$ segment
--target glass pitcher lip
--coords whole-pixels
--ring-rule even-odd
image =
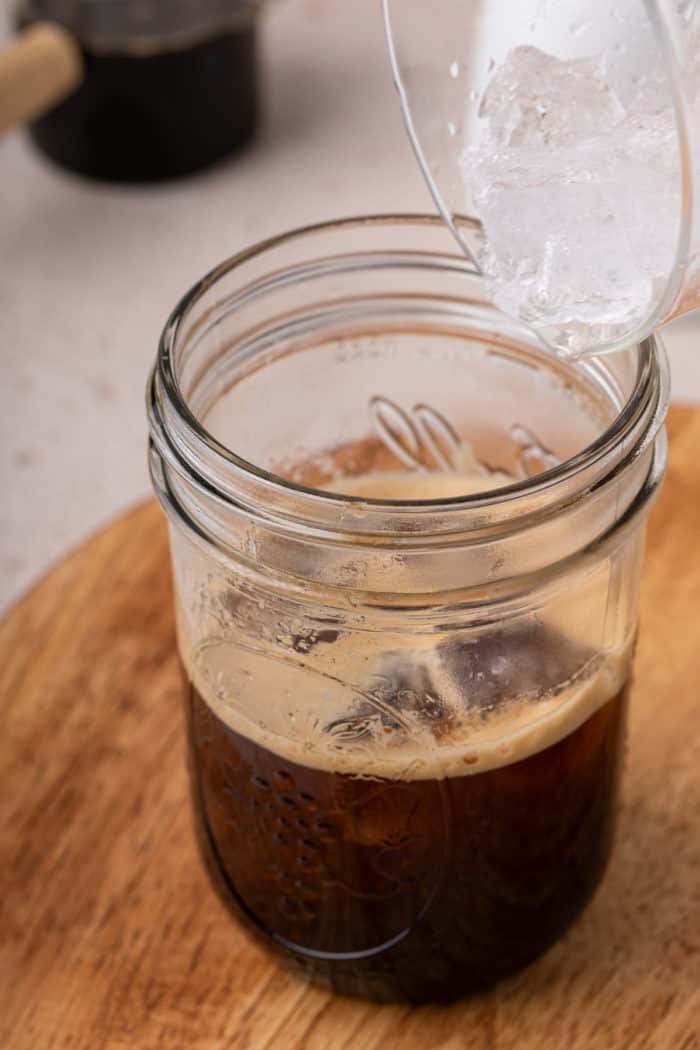
[[[207,456],[219,468],[236,477],[254,480],[271,499],[276,495],[297,496],[311,507],[362,507],[388,515],[410,512],[438,512],[491,508],[522,497],[544,493],[593,465],[620,444],[646,412],[651,414],[644,428],[643,445],[634,447],[635,456],[653,440],[664,420],[668,399],[669,378],[665,353],[657,337],[651,336],[640,344],[638,372],[633,392],[611,425],[593,442],[572,457],[538,475],[475,494],[427,500],[387,500],[332,493],[287,480],[243,458],[217,440],[199,421],[182,394],[174,365],[172,352],[190,308],[218,281],[238,267],[276,247],[314,234],[370,226],[429,226],[445,229],[441,219],[435,215],[403,213],[359,216],[312,224],[277,235],[244,249],[214,268],[185,294],[170,315],[161,337],[156,364],[149,385],[148,407],[152,434],[159,451],[171,458],[173,451],[180,465],[199,475],[209,489],[219,488],[206,467]],[[449,263],[471,276],[480,276],[468,260],[456,254],[442,253]],[[235,502],[235,492],[217,490],[218,497]],[[169,431],[176,422],[177,436],[163,434],[163,424]],[[495,310],[509,326],[518,324]],[[464,216],[460,221],[472,225],[477,221]],[[386,256],[392,256],[392,249],[387,247]],[[659,379],[654,391],[654,376]]]

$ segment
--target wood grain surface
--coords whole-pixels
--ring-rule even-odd
[[[487,995],[446,1008],[381,1007],[332,997],[301,982],[246,938],[211,891],[196,851],[188,807],[178,673],[175,660],[165,526],[157,507],[148,504],[119,520],[57,566],[0,624],[0,665],[2,818],[0,828],[0,1046],[6,1050],[132,1048],[234,1050],[696,1050],[700,1047],[700,425],[700,410],[675,409],[670,418],[671,463],[663,494],[652,515],[623,812],[611,868],[593,903],[568,935],[537,964]]]

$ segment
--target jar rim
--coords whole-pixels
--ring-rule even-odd
[[[273,473],[239,455],[216,439],[197,418],[181,389],[174,361],[174,352],[182,327],[190,312],[207,292],[223,278],[244,264],[276,248],[309,236],[363,227],[400,226],[445,228],[439,215],[401,213],[351,217],[308,225],[270,237],[235,254],[211,270],[182,297],[172,312],[163,330],[151,382],[150,410],[152,434],[154,429],[153,405],[163,393],[171,416],[177,419],[186,446],[193,442],[197,454],[189,461],[201,467],[204,458],[210,456],[219,467],[235,476],[252,480],[272,496],[291,496],[306,502],[313,518],[313,507],[334,509],[357,506],[389,516],[415,511],[448,513],[452,511],[484,510],[525,497],[541,495],[592,467],[619,446],[641,416],[647,416],[642,445],[636,449],[637,454],[653,440],[663,422],[667,408],[669,382],[666,356],[658,337],[651,335],[639,344],[637,375],[634,386],[623,407],[612,422],[595,440],[571,457],[541,473],[496,488],[460,496],[419,500],[378,499],[331,492],[306,486]],[[460,255],[444,252],[452,269],[464,271],[467,276],[481,276],[473,264]],[[462,224],[478,226],[477,220],[460,216]],[[226,499],[232,492],[220,491],[218,495]],[[501,315],[509,327],[516,323]],[[214,475],[206,479],[217,488]]]

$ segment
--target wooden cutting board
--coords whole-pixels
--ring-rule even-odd
[[[533,967],[488,995],[447,1008],[382,1007],[339,999],[308,987],[253,944],[231,920],[207,882],[195,849],[188,808],[165,525],[155,504],[143,506],[109,527],[54,568],[0,625],[0,665],[2,818],[0,836],[0,1046],[7,1050],[132,1048],[174,1050],[547,1050],[698,1050],[700,1044],[700,410],[675,409],[670,418],[671,462],[665,489],[652,517],[623,816],[611,868],[592,905],[566,938]]]

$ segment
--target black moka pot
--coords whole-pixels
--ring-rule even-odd
[[[257,111],[256,6],[249,0],[25,0],[16,19],[22,35],[0,58],[0,128],[28,120],[31,137],[42,152],[65,168],[100,179],[123,181],[148,181],[184,175],[218,161],[244,143],[254,131]]]

